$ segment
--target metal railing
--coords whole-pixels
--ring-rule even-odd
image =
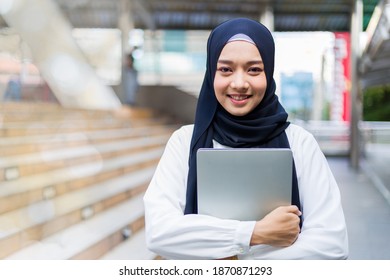
[[[390,144],[390,122],[361,122],[359,126],[359,127],[363,134],[364,135],[364,139],[366,143],[375,143]]]
[[[311,132],[318,142],[320,147],[325,155],[340,155],[345,156],[349,155],[350,149],[350,125],[348,122],[326,121],[292,121],[295,123],[303,127],[310,132]],[[384,144],[390,144],[390,122],[378,122],[364,121],[359,123],[360,137],[360,145],[363,154],[367,143]]]

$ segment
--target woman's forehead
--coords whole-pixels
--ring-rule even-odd
[[[220,60],[229,59],[244,58],[252,60],[261,60],[261,55],[257,47],[253,44],[246,41],[241,40],[237,40],[235,41],[231,41],[226,44],[223,48],[220,54],[219,59]]]

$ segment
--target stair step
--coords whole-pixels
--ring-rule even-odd
[[[112,128],[116,128],[137,127],[149,125],[158,123],[162,124],[162,122],[156,120],[150,119],[143,120],[139,120],[130,122],[125,122],[117,120],[102,121],[96,122],[81,121],[77,121],[54,122],[56,121],[45,123],[41,122],[31,123],[31,122],[19,124],[5,123],[0,129],[0,136],[2,137],[25,136],[30,135],[53,134],[61,133],[66,132],[78,132],[91,131]]]
[[[124,229],[130,228],[131,231],[136,232],[143,227],[143,218],[144,212],[143,203],[142,194],[107,210],[91,218],[48,237],[29,246],[7,257],[6,259],[22,259],[27,260],[48,259],[52,260],[65,259],[96,259],[102,256],[118,244],[124,240],[122,233]]]
[[[70,133],[61,133],[54,135],[32,135],[8,137],[0,138],[0,155],[5,156],[37,152],[62,148],[67,147],[72,147],[81,145],[101,143],[115,140],[126,139],[136,137],[147,136],[171,133],[177,126],[163,126],[156,124],[153,125],[131,128],[125,128],[93,131]]]
[[[139,193],[144,192],[154,172],[155,167],[151,167],[130,174],[112,179],[95,185],[91,187],[60,196],[53,199],[39,202],[7,213],[0,216],[0,253],[0,257],[3,257],[10,253],[20,249],[32,241],[41,239],[82,220],[106,210],[119,202],[129,199]]]
[[[161,135],[145,137],[140,137],[118,141],[106,142],[98,144],[64,148],[56,150],[50,150],[27,154],[12,156],[7,156],[0,158],[0,179],[6,180],[10,180],[25,176],[39,173],[51,170],[57,168],[62,168],[68,165],[76,164],[82,161],[107,158],[120,154],[124,154],[142,149],[146,149],[151,147],[164,146],[169,136],[170,135]],[[1,178],[1,172],[3,169],[3,178]],[[16,175],[6,175],[11,172]]]
[[[156,254],[148,250],[146,246],[145,235],[145,230],[143,229],[136,233],[131,235],[128,239],[124,241],[107,253],[99,259],[106,260],[154,260],[157,256]]]
[[[13,121],[40,120],[59,120],[71,116],[81,116],[85,118],[96,118],[109,117],[135,119],[152,118],[154,114],[149,108],[138,108],[123,106],[115,111],[107,110],[92,110],[72,108],[64,108],[58,104],[43,102],[6,102],[0,104],[0,110],[2,118],[4,122]]]
[[[88,186],[97,182],[106,180],[106,179],[125,174],[138,169],[156,165],[163,151],[164,147],[159,147],[137,153],[130,156],[126,155],[106,160],[72,166],[43,173],[24,177],[11,181],[0,182],[0,214],[12,209],[47,198],[47,192],[52,192],[59,195],[71,191]]]
[[[163,124],[170,121],[167,117],[162,117],[156,118],[150,109],[142,108],[133,108],[124,106],[114,111],[98,110],[89,110],[64,108],[60,106],[46,103],[40,103],[36,104],[19,102],[21,103],[0,103],[0,136],[4,137],[23,136],[27,135],[54,134],[65,131],[70,132],[90,130],[95,130],[105,128],[135,127],[156,124]]]

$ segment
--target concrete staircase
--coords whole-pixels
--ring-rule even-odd
[[[57,105],[46,103],[2,103],[0,109],[0,259],[152,259],[157,257],[146,249],[144,237],[144,213],[142,197],[170,135],[178,127],[167,118],[157,117],[151,112],[145,109],[124,108],[118,112],[65,109]]]

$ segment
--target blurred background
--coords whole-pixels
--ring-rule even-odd
[[[380,0],[239,0],[194,1],[162,0],[0,0],[0,203],[0,259],[151,259],[159,257],[145,248],[142,197],[170,134],[181,125],[193,122],[197,98],[205,70],[207,39],[212,28],[229,18],[246,17],[260,21],[273,32],[276,46],[275,78],[280,101],[289,113],[290,121],[299,124],[313,133],[334,170],[344,199],[349,226],[352,230],[351,242],[352,258],[375,259],[390,259],[388,233],[390,229],[390,176],[387,171],[390,160],[390,1]],[[376,213],[366,217],[369,224],[375,222],[374,231],[367,230],[372,226],[357,218],[356,206],[362,207],[361,211],[375,208]],[[364,192],[369,188],[375,194],[365,194],[354,201],[359,185]],[[361,203],[361,199],[371,195],[376,197],[369,203]],[[362,238],[366,240],[365,246],[357,247]],[[379,238],[382,242],[373,247],[373,242]]]

